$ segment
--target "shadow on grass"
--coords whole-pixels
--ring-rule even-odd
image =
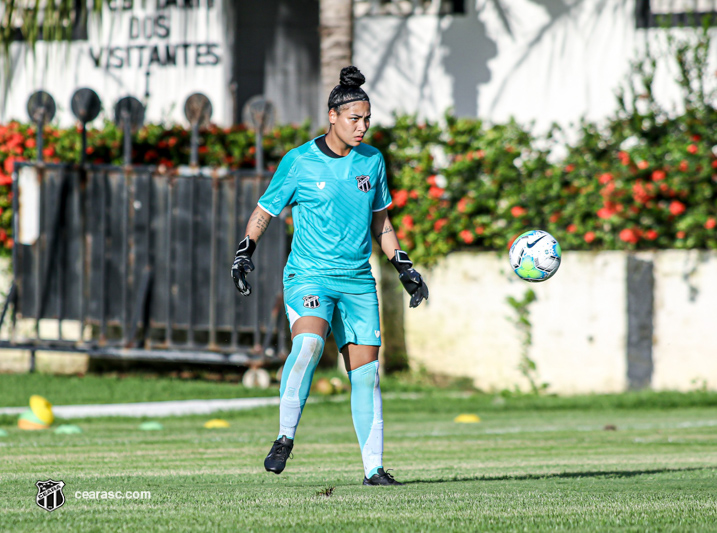
[[[717,469],[717,465],[713,466],[678,468],[669,468],[642,470],[597,471],[571,472],[567,472],[547,474],[534,474],[491,476],[486,475],[465,477],[456,477],[449,479],[415,480],[405,482],[406,485],[413,484],[446,483],[461,482],[490,481],[517,481],[536,480],[556,478],[562,478],[566,479],[575,478],[589,478],[594,477],[617,478],[628,478],[643,475],[708,470]]]

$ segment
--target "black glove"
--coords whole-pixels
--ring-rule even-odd
[[[231,270],[232,277],[237,289],[243,296],[247,296],[251,294],[251,286],[246,280],[246,274],[254,270],[254,266],[251,257],[256,248],[256,243],[247,236],[239,244]]]
[[[390,260],[399,273],[399,279],[408,293],[411,295],[410,305],[411,309],[417,307],[423,299],[428,299],[429,295],[428,289],[420,274],[412,268],[413,264],[408,257],[407,252],[400,250],[396,250],[394,258]]]

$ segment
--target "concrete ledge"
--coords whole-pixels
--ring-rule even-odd
[[[462,252],[451,254],[431,270],[422,269],[431,291],[429,303],[416,309],[406,308],[406,332],[408,349],[412,364],[425,366],[431,372],[472,378],[476,386],[486,391],[518,388],[526,391],[530,384],[518,369],[521,356],[521,335],[510,319],[515,313],[506,300],[509,295],[521,300],[527,290],[533,289],[538,299],[529,306],[532,338],[527,354],[537,364],[536,381],[548,383],[550,392],[568,394],[620,392],[629,389],[628,372],[628,252],[609,251],[605,252],[565,252],[560,270],[553,279],[543,283],[527,284],[513,274],[507,261],[507,254]],[[637,305],[649,305],[651,309],[640,309],[642,321],[632,321],[633,327],[645,327],[644,321],[652,320],[654,336],[645,356],[653,362],[645,377],[646,385],[658,390],[692,390],[703,387],[717,391],[717,328],[713,324],[717,286],[717,252],[668,250],[633,254],[654,267],[654,298],[639,299]]]

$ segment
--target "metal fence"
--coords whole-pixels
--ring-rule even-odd
[[[281,274],[287,253],[286,225],[276,222],[269,227],[255,255],[256,272],[252,274],[253,293],[248,299],[238,294],[229,275],[234,252],[249,217],[271,176],[240,172],[160,173],[155,167],[127,166],[17,165],[13,189],[14,226],[13,283],[0,317],[0,326],[10,310],[10,339],[0,341],[0,348],[83,352],[100,357],[254,365],[287,352],[281,294]],[[63,326],[72,320],[78,333],[74,338],[65,338]],[[48,319],[52,326],[57,335],[48,335],[42,326]]]

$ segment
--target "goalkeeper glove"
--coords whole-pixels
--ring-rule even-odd
[[[428,299],[429,295],[428,289],[420,274],[413,268],[413,264],[408,257],[407,252],[400,250],[396,250],[394,258],[390,260],[399,273],[399,279],[410,296],[411,294],[410,307],[413,308],[417,307],[423,299]]]
[[[251,257],[256,248],[256,243],[247,236],[240,243],[236,252],[234,262],[231,269],[231,274],[237,289],[243,296],[247,296],[251,294],[251,286],[246,280],[246,274],[254,270],[254,266]]]

